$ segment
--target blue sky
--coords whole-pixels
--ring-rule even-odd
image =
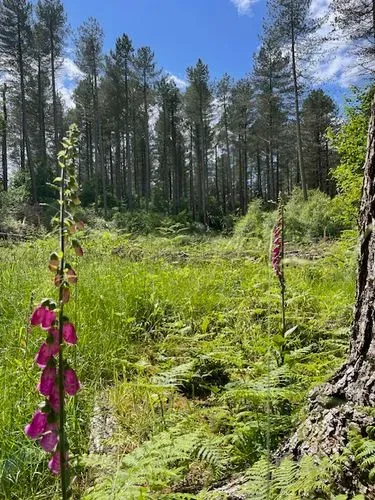
[[[154,51],[158,65],[173,76],[178,84],[183,87],[187,67],[195,64],[199,56],[208,65],[212,79],[219,79],[226,71],[236,79],[243,77],[252,69],[252,56],[259,46],[266,6],[266,0],[63,0],[70,25],[74,31],[91,16],[97,18],[103,28],[105,36],[104,51],[108,52],[114,46],[116,38],[125,32],[133,41],[135,48],[144,45],[150,46]],[[343,97],[349,93],[349,86],[361,82],[361,76],[350,49],[350,42],[328,42],[322,49],[322,57],[310,72],[309,84],[315,87],[323,87],[341,106]],[[74,63],[74,53],[70,50],[60,71],[59,88],[68,106],[73,106],[71,96],[80,74]],[[329,7],[331,0],[311,0],[311,15],[318,18],[326,15],[327,20],[321,29],[321,34],[326,35],[330,32]]]
[[[113,47],[117,36],[126,33],[131,37],[135,46],[148,45],[154,50],[159,65],[179,78],[184,79],[186,67],[194,64],[199,56],[208,64],[212,76],[217,79],[226,71],[236,78],[240,78],[250,70],[252,55],[258,45],[265,5],[263,0],[255,3],[251,8],[245,8],[251,3],[246,0],[238,0],[238,7],[230,0],[63,0],[71,26],[75,29],[90,16],[96,17],[100,22],[105,32],[105,49],[108,50]]]

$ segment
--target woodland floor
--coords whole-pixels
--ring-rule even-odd
[[[279,289],[267,259],[268,244],[256,239],[246,241],[216,236],[135,237],[107,232],[91,232],[84,243],[86,254],[78,265],[79,281],[68,312],[78,325],[79,344],[68,353],[82,380],[82,390],[68,405],[68,429],[75,499],[190,499],[227,498],[209,491],[247,469],[267,454],[267,442],[274,451],[303,418],[307,393],[310,389],[328,378],[346,357],[354,297],[356,236],[350,233],[338,241],[316,243],[298,247],[289,243],[286,262],[288,336],[284,347],[285,363],[280,367],[277,362],[283,340],[280,334]],[[28,332],[27,321],[32,305],[42,298],[55,293],[46,262],[56,242],[49,238],[35,242],[0,247],[0,499],[57,499],[58,485],[46,470],[46,454],[24,436],[23,429],[40,400],[36,387],[38,375],[33,359],[43,335],[41,331]]]

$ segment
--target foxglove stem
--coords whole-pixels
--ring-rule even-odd
[[[60,252],[61,258],[58,273],[60,279],[59,294],[59,337],[58,376],[58,385],[60,413],[59,414],[59,449],[61,489],[62,499],[65,500],[68,498],[68,473],[66,460],[67,456],[66,452],[65,425],[65,409],[63,372],[64,368],[63,345],[64,308],[64,287],[63,283],[64,279],[65,257],[65,169],[63,165],[61,169],[60,198],[60,215],[59,219],[60,229]]]
[[[286,306],[285,299],[286,288],[284,270],[284,258],[285,236],[284,206],[281,194],[279,198],[278,218],[273,233],[272,265],[279,282],[280,288],[281,316],[281,333],[283,338],[285,337],[286,329],[286,321],[285,310]],[[281,348],[280,357],[280,365],[284,365],[284,344]]]
[[[59,252],[50,254],[48,267],[55,275],[55,284],[59,291],[58,305],[51,299],[45,299],[33,310],[30,321],[31,325],[47,330],[47,337],[35,358],[36,365],[43,370],[38,387],[39,391],[47,400],[40,411],[36,412],[30,424],[25,427],[25,434],[32,439],[37,439],[41,447],[49,453],[54,452],[49,464],[50,471],[60,476],[62,500],[67,500],[70,495],[70,486],[68,460],[68,444],[66,436],[65,392],[70,395],[76,394],[80,387],[79,381],[74,370],[68,366],[64,357],[64,343],[72,345],[77,344],[77,337],[74,324],[70,323],[68,318],[64,316],[64,307],[70,297],[70,283],[77,283],[76,273],[67,261],[66,252],[67,240],[71,226],[75,223],[78,230],[78,224],[70,213],[73,204],[77,204],[77,193],[78,187],[75,177],[75,166],[74,161],[77,149],[77,140],[78,128],[72,124],[67,137],[63,139],[63,150],[59,154],[59,164],[61,171],[61,176],[55,179],[59,192],[59,215],[57,219],[59,232]],[[81,248],[77,239],[76,244]],[[78,254],[83,253],[82,248]]]

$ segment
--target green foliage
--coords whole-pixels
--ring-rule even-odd
[[[286,232],[287,239],[292,240],[303,240],[308,241],[326,236],[329,237],[336,236],[344,227],[340,221],[337,208],[334,202],[326,195],[318,190],[310,190],[308,200],[304,200],[302,191],[298,188],[295,188],[290,199],[285,206]]]
[[[262,201],[259,199],[250,203],[248,209],[247,214],[236,223],[234,231],[234,236],[239,238],[258,237],[263,237],[263,226],[265,218],[265,213],[262,209]]]
[[[158,232],[158,229],[161,233],[168,234],[177,234],[186,231],[188,228],[182,223],[172,218],[163,218],[161,215],[154,212],[140,211],[135,211],[131,212],[118,212],[114,214],[113,221],[115,227],[127,233],[140,234],[146,235],[152,233]]]
[[[262,500],[298,500],[305,499],[313,500],[318,498],[324,500],[329,500],[333,498],[337,487],[336,482],[342,469],[342,458],[335,456],[330,458],[326,457],[320,459],[309,456],[304,456],[297,462],[287,458],[283,459],[279,465],[275,466],[264,459],[256,463],[247,473],[248,481],[244,487],[244,492],[251,498]]]
[[[247,213],[235,223],[233,233],[234,240],[241,246],[250,246],[259,250],[266,254],[268,253],[271,232],[275,221],[275,217],[273,212],[268,212],[264,210],[262,200],[258,199],[249,204]]]
[[[16,235],[27,237],[42,235],[44,230],[43,227],[44,218],[40,210],[36,207],[29,205],[29,192],[27,186],[22,182],[16,184],[12,189],[6,192],[0,190],[0,233],[10,233]]]
[[[343,224],[347,227],[353,227],[357,219],[360,196],[363,178],[363,167],[366,155],[367,137],[368,125],[370,114],[370,104],[374,93],[374,89],[363,92],[354,89],[354,95],[345,109],[346,116],[346,120],[341,126],[337,133],[331,129],[328,133],[328,137],[332,145],[338,153],[340,158],[340,164],[333,170],[332,175],[336,183],[339,194],[335,199],[334,203],[337,208],[337,212]]]
[[[79,326],[80,334],[76,363],[83,388],[78,403],[72,402],[68,412],[72,458],[87,453],[91,416],[98,397],[107,392],[110,411],[115,415],[118,427],[108,441],[115,449],[113,456],[91,457],[74,467],[76,497],[120,498],[125,487],[137,498],[191,498],[206,490],[216,481],[251,466],[264,455],[269,428],[272,450],[297,423],[309,390],[332,374],[345,358],[354,297],[355,239],[349,234],[333,244],[315,245],[325,257],[307,262],[292,262],[285,268],[288,284],[287,307],[288,336],[285,341],[285,365],[278,368],[276,355],[281,341],[278,285],[264,256],[264,244],[249,238],[249,248],[239,245],[237,238],[182,234],[138,236],[103,230],[92,230],[81,244],[85,247],[85,259],[79,262],[78,300],[67,306],[67,312]],[[54,285],[42,270],[52,241],[46,239],[1,250],[0,287],[6,291],[0,304],[0,407],[0,498],[52,498],[55,491],[55,484],[43,467],[44,458],[35,445],[24,438],[22,431],[37,401],[33,356],[43,333],[28,334],[26,322],[33,297],[50,295]],[[184,383],[209,389],[203,395],[191,390],[187,397],[181,389]]]

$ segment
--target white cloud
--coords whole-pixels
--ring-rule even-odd
[[[333,33],[334,19],[334,15],[330,8],[331,0],[312,0],[310,8],[310,12],[313,18],[322,20],[322,24],[318,31],[318,35],[323,41],[320,46],[320,56],[317,61],[314,68],[314,84],[334,83],[344,88],[359,84],[364,80],[364,72],[358,62],[358,59],[355,53],[355,47],[352,41],[348,39],[335,27],[335,33]]]
[[[232,4],[234,4],[237,9],[239,15],[252,15],[252,6],[259,0],[230,0]]]
[[[327,15],[330,2],[330,0],[312,0],[310,7],[310,12],[313,18],[321,18]]]
[[[180,78],[175,75],[170,73],[168,76],[168,78],[171,82],[172,80],[180,90],[185,90],[187,86],[187,82],[184,80]]]
[[[82,72],[70,57],[66,57],[61,63],[57,71],[56,85],[61,95],[67,109],[75,107],[75,105],[72,97],[74,89],[79,81],[83,76]]]

